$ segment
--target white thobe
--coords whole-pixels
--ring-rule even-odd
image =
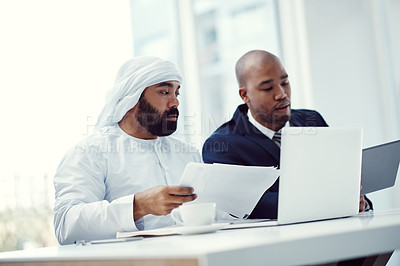
[[[147,215],[135,222],[133,216],[134,194],[159,185],[178,185],[179,180],[188,162],[201,162],[201,158],[197,149],[173,137],[162,137],[152,140],[146,140],[138,139],[128,135],[116,125],[104,128],[96,133],[85,138],[65,155],[60,164],[54,177],[55,191],[54,225],[57,239],[62,244],[69,244],[77,240],[88,240],[114,238],[117,231],[130,231],[157,228],[174,224],[169,215],[163,216]]]

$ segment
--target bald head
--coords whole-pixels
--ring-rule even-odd
[[[247,53],[240,58],[236,65],[236,73],[239,86],[239,94],[243,101],[247,106],[253,118],[262,125],[274,131],[280,130],[290,118],[291,113],[290,100],[291,89],[287,72],[278,57],[268,52],[260,50],[254,50]]]
[[[262,63],[267,64],[275,62],[280,62],[279,58],[273,54],[263,50],[252,50],[243,55],[237,62],[235,68],[236,76],[238,84],[240,88],[245,87],[246,82],[249,71],[251,71],[252,67],[258,66]]]

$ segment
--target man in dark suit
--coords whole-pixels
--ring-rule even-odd
[[[239,95],[245,103],[237,107],[232,119],[221,126],[207,139],[203,146],[202,155],[205,163],[221,163],[254,166],[280,166],[280,138],[276,139],[274,136],[279,135],[284,126],[319,127],[327,127],[327,124],[318,112],[304,109],[298,110],[291,109],[291,89],[288,75],[279,58],[268,52],[260,50],[255,50],[247,53],[240,58],[236,65],[236,75],[239,86]],[[248,218],[277,218],[277,210],[279,179],[266,191]],[[359,211],[363,211],[372,207],[372,203],[361,195]]]

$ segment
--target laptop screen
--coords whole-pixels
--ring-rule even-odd
[[[281,155],[281,174],[279,182],[278,223],[287,223],[326,219],[349,216],[358,214],[358,210],[360,190],[362,135],[362,128],[297,127],[283,128],[282,134]]]

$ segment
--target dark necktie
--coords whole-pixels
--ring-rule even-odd
[[[272,139],[280,148],[281,144],[281,132],[276,132],[273,137]]]

